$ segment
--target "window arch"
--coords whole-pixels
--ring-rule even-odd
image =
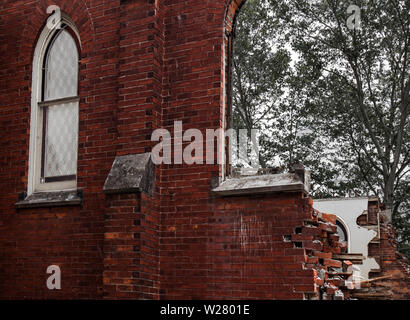
[[[228,4],[226,11],[224,25],[224,30],[222,50],[222,79],[223,83],[222,86],[223,90],[222,95],[222,117],[221,121],[223,130],[227,133],[232,127],[232,63],[233,47],[235,24],[241,8],[247,0],[231,0]],[[220,175],[223,180],[230,176],[232,168],[231,164],[233,156],[230,144],[232,142],[229,138],[225,137],[222,140],[221,153],[221,157],[223,160]]]
[[[339,241],[348,245],[348,241],[349,241],[348,237],[348,233],[346,228],[342,222],[338,219],[336,221],[336,225],[337,233],[339,237]]]
[[[222,168],[223,174],[232,177],[281,172],[287,169],[292,172],[295,166],[304,158],[304,151],[295,147],[307,131],[301,124],[302,104],[300,103],[295,107],[298,92],[294,80],[290,75],[297,56],[292,49],[290,41],[285,35],[283,23],[277,23],[280,10],[277,4],[269,0],[232,0],[228,6],[225,21],[225,32],[223,50],[223,74],[222,125],[226,131],[231,130],[235,137],[234,148],[225,142],[225,158],[228,165]]]
[[[66,15],[62,14],[59,28],[49,29],[48,24],[43,30],[38,40],[34,56],[33,63],[30,142],[29,178],[28,193],[47,191],[55,191],[75,189],[77,182],[78,127],[79,123],[79,94],[78,90],[80,45],[78,33],[73,23]]]

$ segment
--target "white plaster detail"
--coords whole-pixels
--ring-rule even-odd
[[[335,214],[345,227],[348,235],[348,253],[361,253],[365,258],[362,265],[356,265],[360,268],[363,280],[367,280],[370,270],[381,268],[374,258],[368,257],[368,244],[377,234],[377,232],[360,226],[356,224],[357,219],[362,213],[368,209],[368,198],[341,198],[339,199],[326,199],[314,200],[313,208],[321,212],[331,214]]]

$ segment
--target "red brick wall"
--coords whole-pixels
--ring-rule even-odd
[[[97,208],[94,204],[92,210],[77,210],[61,208],[49,209],[26,210],[13,213],[1,213],[0,236],[0,295],[1,299],[10,298],[14,299],[33,298],[37,299],[52,298],[93,298],[100,297],[102,292],[103,250],[102,236],[104,228],[102,217],[99,217]],[[46,281],[50,275],[45,272],[49,265],[60,265],[62,276],[62,290],[47,290]]]
[[[150,152],[152,144],[151,135],[154,129],[161,127],[162,81],[164,35],[163,26],[163,18],[164,10],[159,3],[163,1],[141,0],[137,1],[122,1],[119,20],[112,21],[120,30],[120,38],[115,48],[119,56],[119,73],[117,74],[118,88],[117,122],[118,138],[116,145],[119,154],[128,154]]]
[[[159,268],[158,259],[159,255],[158,248],[158,218],[152,210],[152,199],[145,195],[131,194],[108,195],[106,202],[104,245],[104,271],[103,275],[104,289],[104,298],[111,299],[158,299],[159,288],[158,275]]]
[[[221,124],[221,103],[220,98],[222,87],[221,75],[222,65],[222,42],[225,1],[164,1],[166,12],[164,22],[165,33],[163,95],[163,127],[173,132],[174,121],[183,121],[183,129],[197,128],[205,132],[206,128],[217,129]],[[160,298],[204,298],[209,266],[205,252],[208,241],[209,224],[208,220],[212,215],[212,205],[210,201],[210,193],[211,177],[219,177],[219,166],[191,165],[162,165],[161,170],[161,179],[158,185],[161,197],[160,244],[161,285]]]
[[[6,0],[0,4],[0,256],[0,298],[141,298],[145,299],[184,298],[303,298],[303,292],[315,292],[314,271],[302,267],[314,268],[315,257],[307,258],[309,253],[322,248],[311,235],[294,234],[296,226],[303,227],[305,218],[312,219],[311,203],[299,193],[252,197],[216,198],[211,194],[211,183],[221,175],[219,165],[163,165],[156,168],[155,190],[151,198],[145,194],[103,195],[102,188],[115,155],[149,152],[153,144],[150,140],[152,130],[162,127],[173,131],[174,121],[182,120],[184,128],[216,129],[222,126],[223,56],[224,32],[242,1],[154,0],[103,1],[95,0],[16,1]],[[58,4],[74,21],[79,31],[82,45],[80,75],[80,124],[78,178],[79,187],[85,189],[82,207],[15,210],[18,193],[27,189],[31,85],[31,67],[36,40],[46,22],[46,9],[49,4]],[[62,291],[50,291],[45,287],[47,265],[58,264],[62,269]]]
[[[362,283],[361,289],[353,292],[353,297],[358,297],[362,299],[382,300],[395,299],[408,300],[410,297],[410,267],[408,261],[403,255],[398,252],[398,248],[395,231],[391,224],[388,224],[383,221],[383,217],[380,213],[383,207],[377,200],[369,201],[367,213],[358,217],[357,222],[359,226],[379,226],[380,230],[379,235],[376,240],[368,243],[368,256],[374,258],[381,268],[369,273],[370,281]]]
[[[208,295],[212,298],[246,298],[269,299],[303,299],[303,292],[313,290],[313,270],[303,270],[306,252],[304,248],[297,248],[291,240],[296,238],[295,229],[303,225],[303,219],[311,218],[310,213],[303,210],[308,203],[299,193],[295,194],[281,194],[264,196],[242,197],[235,197],[216,200],[214,214],[210,221],[208,251],[208,263],[213,266],[209,274]]]
[[[104,196],[101,189],[115,155],[116,125],[115,115],[118,96],[118,73],[119,11],[120,1],[85,1],[81,0],[59,1],[10,1],[0,3],[0,6],[0,146],[0,298],[102,298],[103,247],[104,231]],[[17,194],[27,189],[32,60],[36,41],[47,19],[46,9],[49,4],[56,4],[72,18],[79,31],[82,45],[80,75],[80,130],[79,141],[78,186],[85,189],[83,207],[16,210]],[[60,264],[62,272],[62,291],[49,291],[44,284],[47,278],[46,269],[51,264]]]
[[[380,230],[380,243],[369,243],[369,255],[375,258],[378,262],[380,266],[380,272],[372,274],[372,278],[380,278],[380,280],[372,283],[369,291],[376,291],[382,289],[381,292],[384,294],[383,299],[392,299],[396,300],[401,299],[406,300],[410,299],[410,268],[409,261],[401,254],[398,251],[397,241],[395,239],[395,232],[391,225],[382,224]]]

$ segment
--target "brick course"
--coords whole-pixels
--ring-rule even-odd
[[[211,185],[222,175],[219,165],[162,165],[155,168],[155,188],[153,194],[103,194],[102,188],[115,156],[150,152],[154,144],[151,140],[151,132],[158,128],[168,129],[173,133],[174,121],[182,121],[183,128],[216,129],[222,126],[223,87],[225,83],[223,65],[224,34],[232,30],[234,18],[244,1],[152,0],[53,0],[12,1],[6,0],[0,6],[0,298],[54,299],[287,299],[320,298],[326,279],[317,278],[318,271],[339,266],[339,262],[331,259],[333,252],[340,252],[340,245],[333,236],[336,230],[333,215],[320,217],[312,208],[312,201],[301,192],[232,197],[217,197],[211,193]],[[78,171],[78,187],[83,189],[84,198],[81,207],[15,209],[18,193],[27,190],[32,61],[36,40],[47,20],[46,7],[55,3],[73,19],[79,31],[82,45],[80,72],[80,121]],[[45,286],[47,265],[58,264],[62,271],[62,290],[49,291]],[[328,288],[327,293],[330,298],[335,292]]]

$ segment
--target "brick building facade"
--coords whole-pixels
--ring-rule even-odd
[[[307,195],[304,172],[298,167],[290,174],[274,175],[266,188],[252,187],[235,193],[223,184],[224,169],[221,165],[152,164],[148,157],[155,143],[150,140],[154,129],[164,128],[173,133],[174,121],[182,121],[183,129],[197,128],[203,131],[224,127],[229,88],[228,59],[233,22],[241,4],[241,0],[69,0],[46,0],[18,1],[4,0],[0,7],[0,298],[55,299],[240,299],[303,299],[323,297],[323,291],[332,297],[339,290],[335,285],[324,286],[328,278],[318,275],[318,271],[342,267],[342,262],[332,259],[332,254],[341,251],[332,217],[315,212]],[[79,32],[79,122],[76,190],[45,193],[30,192],[30,136],[33,88],[33,63],[37,43],[50,15],[46,8],[57,4]],[[48,290],[46,268],[51,265],[60,265],[62,290]],[[274,181],[282,178],[289,182],[280,187]]]

